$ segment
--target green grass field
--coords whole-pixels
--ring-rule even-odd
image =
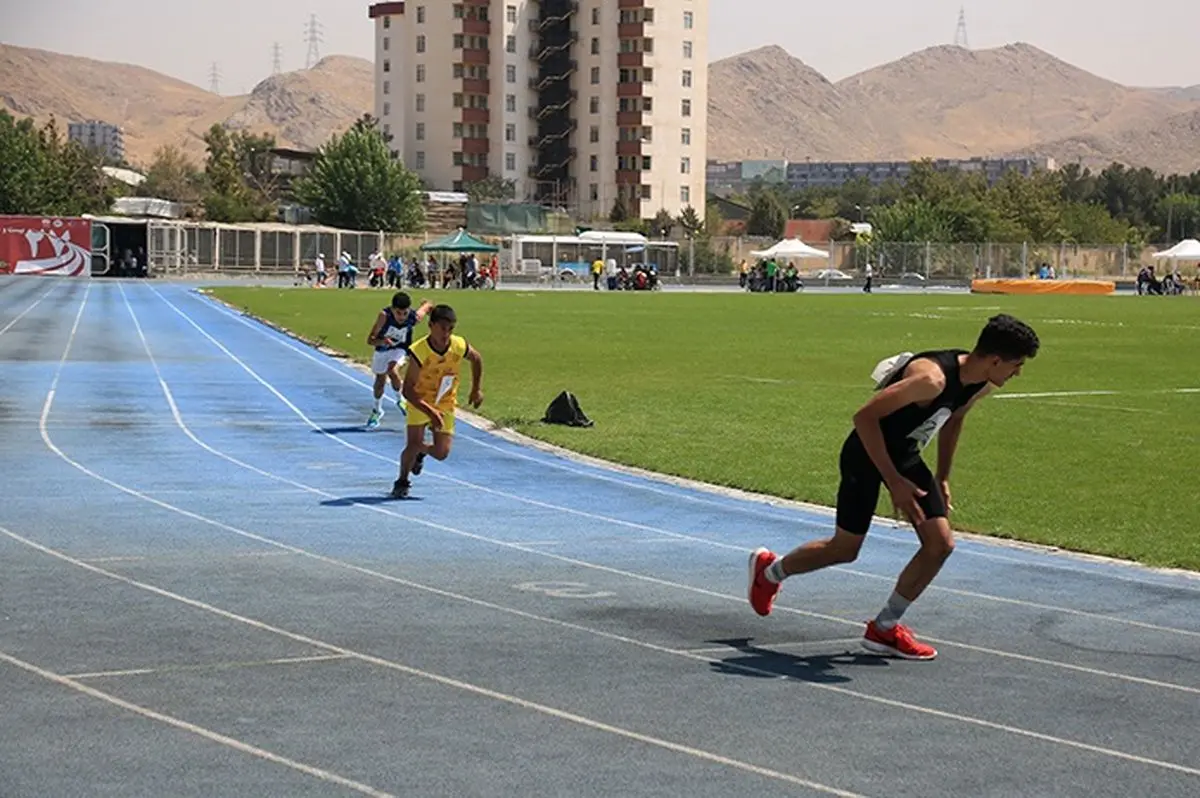
[[[871,393],[870,371],[879,360],[898,351],[955,346],[969,348],[988,316],[1003,309],[1033,324],[1042,341],[1041,353],[1003,393],[1115,390],[1116,394],[984,400],[967,419],[952,479],[956,528],[1167,566],[1200,569],[1200,500],[1195,495],[1200,451],[1200,393],[1178,389],[1200,389],[1200,301],[1192,298],[942,296],[938,295],[767,295],[690,293],[486,292],[414,292],[455,306],[460,332],[486,356],[484,415],[525,434],[612,461],[778,496],[832,505],[837,487],[837,453],[856,409]],[[367,362],[366,330],[390,292],[222,287],[212,294],[307,337]],[[552,428],[539,421],[549,401],[564,388],[573,391],[596,426],[589,429]],[[879,510],[890,511],[885,492]],[[936,445],[926,453],[933,465]]]

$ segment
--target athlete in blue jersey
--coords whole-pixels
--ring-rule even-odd
[[[424,301],[416,311],[412,310],[410,297],[404,292],[397,292],[392,299],[391,305],[381,310],[367,338],[367,343],[373,347],[372,368],[374,375],[374,405],[367,423],[368,428],[377,428],[384,414],[383,401],[386,384],[390,381],[397,397],[396,404],[402,413],[406,412],[405,401],[402,395],[403,378],[401,371],[407,362],[409,348],[412,344],[414,327],[424,319],[433,306],[429,301]]]

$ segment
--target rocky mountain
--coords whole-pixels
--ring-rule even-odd
[[[368,60],[339,56],[326,57],[311,69],[275,75],[259,83],[249,95],[225,97],[145,68],[0,44],[0,106],[19,116],[32,116],[40,122],[55,117],[64,131],[68,122],[96,119],[120,125],[124,130],[127,160],[136,165],[147,165],[158,146],[174,144],[199,163],[204,157],[203,133],[214,123],[274,134],[281,145],[310,149],[320,146],[333,133],[347,129],[360,115],[373,111],[373,66]]]
[[[1097,77],[1025,43],[978,51],[949,46],[933,47],[833,83],[778,47],[765,48],[715,62],[710,68],[709,158],[728,160],[762,157],[825,160],[992,156],[1030,151],[1065,161],[1082,160],[1087,166],[1103,166],[1115,159],[1160,170],[1200,169],[1200,136],[1193,131],[1190,116],[1200,105],[1187,89],[1165,90],[1131,88]]]

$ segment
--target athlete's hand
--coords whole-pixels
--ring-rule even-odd
[[[444,421],[442,413],[436,409],[431,409],[429,416],[431,428],[436,431],[440,431],[443,427]]]
[[[948,480],[943,479],[939,481],[939,487],[943,497],[947,511],[950,511],[954,509],[952,503],[950,490]]]
[[[893,505],[897,511],[902,512],[914,526],[926,520],[918,499],[927,493],[911,481],[903,477],[899,477],[896,481],[887,485],[890,493]]]
[[[469,401],[473,407],[478,408],[482,403],[484,398],[482,393],[477,387],[470,392]]]

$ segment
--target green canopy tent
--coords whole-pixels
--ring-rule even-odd
[[[500,247],[487,243],[476,238],[461,228],[455,232],[440,239],[423,244],[420,249],[425,252],[498,252]]]

